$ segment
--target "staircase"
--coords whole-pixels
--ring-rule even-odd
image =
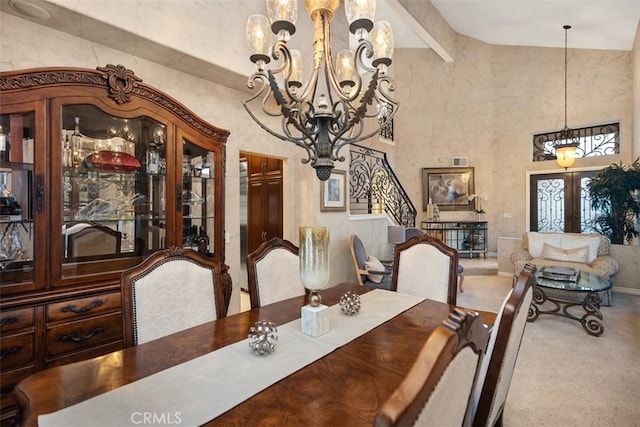
[[[351,214],[386,214],[393,219],[396,224],[414,228],[417,214],[416,209],[389,164],[385,152],[354,144],[350,145],[351,160],[349,172],[349,202]]]

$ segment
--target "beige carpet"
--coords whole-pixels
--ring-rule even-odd
[[[600,337],[588,336],[579,322],[557,316],[541,315],[534,323],[527,323],[504,413],[504,425],[508,427],[533,426],[640,426],[640,297],[614,293],[612,306],[601,308],[605,330]],[[470,276],[465,276],[465,292],[458,295],[458,305],[482,310],[497,311],[511,286],[511,278],[500,276]]]

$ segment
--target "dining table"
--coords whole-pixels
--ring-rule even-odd
[[[298,369],[202,424],[211,426],[298,425],[310,426],[361,425],[371,426],[378,410],[406,376],[431,333],[446,319],[455,306],[422,298],[419,302],[316,360]],[[306,303],[304,295],[224,317],[159,339],[80,362],[48,368],[24,379],[16,387],[14,392],[19,408],[20,426],[37,426],[40,415],[53,413],[135,384],[172,368],[189,363],[247,339],[250,328],[260,321],[269,321],[276,325],[284,325],[300,318],[301,307]],[[350,291],[363,299],[361,312],[367,311],[365,295],[373,290],[354,283],[344,282],[321,291],[322,303],[328,306],[339,306],[340,298]],[[180,416],[172,420],[171,414],[153,414],[157,418],[143,419],[141,414],[131,422],[141,426],[149,423],[182,425]],[[222,381],[214,392],[194,393],[188,398],[204,402],[225,399],[227,385]],[[234,372],[248,369],[252,376],[266,373],[257,369],[253,372],[239,360],[224,367],[233,380]],[[185,398],[169,384],[158,392],[168,399]],[[90,417],[65,419],[64,425],[88,425]],[[483,322],[490,326],[495,322],[495,313],[479,311]],[[258,360],[268,360],[284,349],[277,343],[273,354],[250,356]],[[376,290],[383,299],[392,291]],[[304,346],[314,347],[314,339],[310,337]],[[356,322],[360,312],[347,320]]]

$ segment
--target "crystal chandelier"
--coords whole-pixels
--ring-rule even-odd
[[[554,145],[556,158],[558,165],[566,169],[572,166],[575,162],[577,148],[579,144],[578,138],[574,137],[574,131],[567,126],[567,33],[571,26],[569,25],[564,25],[563,27],[565,31],[565,47],[564,52],[565,56],[564,71],[565,71],[564,78],[564,128],[560,133],[559,138]]]
[[[251,51],[250,59],[258,69],[249,79],[247,86],[257,92],[242,102],[250,116],[265,130],[280,139],[291,142],[307,151],[307,157],[301,162],[311,164],[320,180],[328,180],[336,161],[345,161],[338,153],[343,146],[370,138],[390,122],[397,110],[398,103],[389,96],[396,84],[387,74],[393,52],[393,34],[390,24],[385,21],[373,22],[375,11],[375,0],[345,0],[345,8],[350,32],[355,35],[358,45],[354,52],[348,49],[340,51],[334,59],[331,52],[331,22],[335,12],[340,4],[340,0],[304,0],[314,26],[312,68],[307,81],[303,81],[302,57],[299,51],[289,48],[287,43],[296,30],[297,0],[266,0],[269,18],[261,15],[252,15],[248,18],[246,30],[247,43]],[[267,122],[276,118],[280,123],[274,127],[268,127]],[[273,57],[276,62],[272,69],[265,69]],[[368,83],[363,83],[363,77],[357,70],[367,74]],[[270,30],[277,36],[272,46]],[[373,120],[375,127],[366,125]]]

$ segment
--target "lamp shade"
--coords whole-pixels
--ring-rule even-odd
[[[571,144],[563,144],[556,146],[555,151],[558,165],[565,168],[565,169],[571,167],[575,163],[577,147],[577,144],[569,143]]]
[[[372,63],[376,67],[381,64],[390,65],[393,54],[394,46],[394,37],[392,28],[388,21],[377,21],[374,25],[371,35],[371,41],[373,45],[374,55],[374,59]]]
[[[356,75],[355,60],[353,52],[348,49],[346,49],[339,52],[336,59],[336,73],[339,81],[341,85],[345,85],[354,86],[356,79]]]
[[[291,23],[295,25],[297,18],[297,0],[267,0],[267,11],[269,18],[272,23],[279,21],[286,21]]]
[[[394,244],[401,243],[405,241],[405,227],[400,225],[398,226],[388,226],[388,242]]]
[[[298,82],[300,87],[301,85],[303,70],[303,62],[302,57],[300,53],[297,49],[290,49],[291,57],[291,73],[289,76],[289,82]]]
[[[350,31],[354,34],[356,34],[357,30],[361,28],[367,31],[370,31],[372,27],[376,8],[376,0],[345,0],[345,11],[347,19],[350,25]]]
[[[271,32],[269,22],[265,16],[257,14],[249,16],[246,27],[246,42],[251,54],[250,59],[254,64],[261,60],[269,63],[269,54],[271,43]]]
[[[268,17],[272,25],[271,28],[274,33],[278,34],[280,30],[284,30],[290,35],[295,32],[295,24],[297,20],[297,15],[298,9],[297,0],[266,0]]]

